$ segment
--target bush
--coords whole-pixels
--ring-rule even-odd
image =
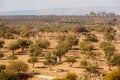
[[[70,66],[71,68],[73,64],[77,61],[75,57],[71,56],[72,57],[67,57],[66,62],[70,63]]]
[[[88,41],[84,41],[80,43],[80,50],[84,52],[84,54],[88,54],[86,53],[93,50],[93,45]]]
[[[120,80],[120,70],[116,70],[112,71],[105,76],[104,80]]]
[[[28,70],[28,66],[25,62],[21,61],[14,61],[16,62],[12,62],[7,66],[7,70],[9,71],[18,72],[16,73],[24,72]]]
[[[86,32],[87,32],[87,31],[86,27],[85,27],[81,25],[76,25],[71,27],[71,31],[75,33]]]
[[[84,40],[94,42],[98,42],[98,40],[96,36],[94,35],[86,35],[86,39]]]
[[[74,73],[67,73],[65,79],[72,80],[76,80],[78,76]]]
[[[89,65],[90,63],[88,61],[84,60],[83,59],[80,63],[81,66],[85,67]]]
[[[18,75],[13,72],[10,72],[6,71],[4,72],[0,72],[0,80],[20,80],[18,76]]]

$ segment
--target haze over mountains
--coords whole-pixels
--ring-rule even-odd
[[[85,15],[91,12],[92,11],[97,13],[98,12],[114,13],[118,15],[120,15],[120,7],[88,7],[84,8],[55,8],[45,9],[35,10],[31,10],[17,11],[0,11],[0,15]]]

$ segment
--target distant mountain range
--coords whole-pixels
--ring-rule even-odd
[[[120,7],[88,7],[84,8],[57,8],[45,9],[35,10],[31,10],[17,11],[0,11],[0,15],[85,15],[91,12],[92,11],[97,13],[98,12],[114,13],[118,15],[120,15]]]

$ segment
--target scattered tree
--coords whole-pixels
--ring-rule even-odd
[[[82,52],[83,53],[87,55],[87,53],[93,50],[93,45],[88,41],[84,41],[80,43],[80,49]]]
[[[52,57],[50,53],[46,54],[45,57],[46,61],[44,61],[44,65],[48,65],[50,69],[51,70],[52,70],[52,66],[56,65],[57,64],[57,60],[56,59]]]
[[[19,49],[20,47],[18,43],[16,42],[9,44],[8,48],[10,49],[8,50],[12,50],[12,54],[14,55],[15,54],[15,50]]]
[[[68,57],[66,60],[66,63],[67,61],[70,65],[71,68],[76,61],[77,61],[75,57],[71,56],[72,57]]]
[[[28,62],[33,64],[33,68],[35,64],[37,61],[38,63],[37,57],[35,56],[33,56],[29,58],[28,61]]]
[[[21,61],[13,61],[15,62],[11,62],[7,67],[7,70],[9,71],[18,72],[16,73],[26,72],[28,70],[28,66],[25,62]]]
[[[103,42],[99,45],[101,46],[99,47],[103,49],[105,53],[105,57],[108,57],[113,55],[115,51],[115,47],[110,43],[108,42]]]
[[[13,55],[8,56],[8,59],[13,61],[18,59],[18,57],[17,56],[12,54]]]

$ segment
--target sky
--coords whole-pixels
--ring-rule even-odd
[[[87,7],[120,7],[120,0],[0,0],[0,11],[14,11],[29,10],[37,10],[41,9],[56,8],[72,8]]]

